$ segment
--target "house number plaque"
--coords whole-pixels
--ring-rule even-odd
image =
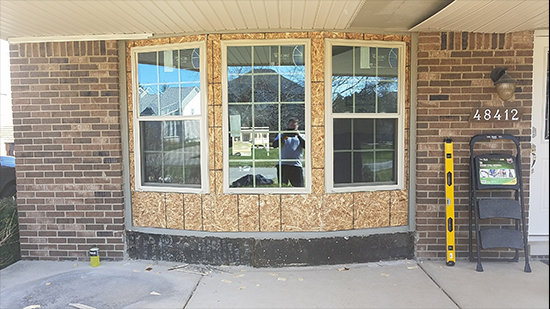
[[[469,119],[471,123],[472,122],[515,122],[520,121],[521,117],[520,109],[516,108],[494,107],[488,107],[486,108],[473,108]]]

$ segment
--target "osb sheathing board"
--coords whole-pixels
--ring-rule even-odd
[[[409,90],[410,76],[410,37],[397,35],[326,32],[298,32],[287,33],[213,34],[133,41],[127,44],[127,76],[131,190],[133,225],[143,227],[158,227],[172,229],[219,232],[223,231],[242,232],[258,231],[262,232],[285,231],[333,231],[408,225],[408,190],[325,194],[325,39],[330,38],[357,40],[399,41],[407,43],[406,70],[406,86]],[[311,39],[311,148],[316,150],[311,152],[311,194],[241,194],[223,194],[223,122],[221,41],[226,40],[241,40],[286,39]],[[210,194],[192,194],[141,192],[135,191],[133,102],[131,66],[131,48],[135,46],[146,46],[204,41],[207,45],[208,149]],[[405,188],[408,183],[408,155],[410,99],[407,95],[405,106]]]

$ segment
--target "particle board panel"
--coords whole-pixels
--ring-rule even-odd
[[[184,43],[200,41],[204,41],[207,39],[207,35],[205,34],[201,35],[195,35],[187,36],[171,37],[170,39],[170,43],[174,44],[179,43]]]
[[[134,192],[132,195],[132,213],[134,225],[142,227],[151,227],[166,228],[166,214],[164,193],[148,192]]]
[[[215,133],[214,127],[208,127],[207,132],[208,130],[208,147],[209,165],[209,169],[211,170],[216,169],[218,161],[217,163],[216,159],[217,159],[215,151],[215,142],[214,131]],[[220,163],[222,158],[220,156]],[[221,168],[221,164],[220,167],[218,168]]]
[[[214,177],[215,185],[215,194],[219,195],[223,194],[223,171],[221,170],[216,170],[215,173],[215,179]],[[211,192],[213,191],[212,189]]]
[[[204,194],[206,195],[202,195],[202,211],[201,216],[202,214],[203,229],[206,231],[214,231],[214,208],[213,210],[214,204],[213,200],[215,197],[215,195],[209,194]]]
[[[325,190],[325,177],[324,179],[325,170],[320,168],[313,168],[312,171],[312,177],[311,181],[312,193],[315,194],[324,194]]]
[[[390,214],[390,226],[403,226],[408,225],[408,190],[399,190],[397,191],[391,191],[390,194],[391,201]]]
[[[324,39],[319,39],[315,38],[311,40],[311,82],[317,82],[324,81],[324,48],[325,44],[324,43]]]
[[[203,202],[203,212],[205,227],[206,230],[214,232],[238,232],[238,195],[205,195],[205,198]]]
[[[166,193],[166,214],[167,228],[174,229],[184,229],[184,211],[183,194],[175,193]]]
[[[354,225],[354,229],[385,227],[389,226],[389,221],[390,199],[389,192],[385,191],[375,191],[373,192],[362,192],[354,193],[354,216],[355,220]]]
[[[135,170],[134,153],[130,153],[129,157],[129,161],[130,187],[131,192],[135,192]],[[133,205],[133,201],[132,199],[132,203]]]
[[[215,168],[218,169],[222,169],[223,167],[223,130],[221,127],[215,127],[213,131],[213,135],[208,139],[215,141],[213,146],[214,152]]]
[[[221,36],[221,40],[260,40],[265,39],[265,34],[263,33],[236,33],[232,34],[222,34]]]
[[[213,85],[214,99],[213,104],[217,106],[222,106],[222,85],[219,83],[215,83],[217,84],[211,84]]]
[[[308,38],[308,33],[306,32],[273,32],[271,33],[265,33],[265,39],[297,39]]]
[[[311,104],[314,105],[320,105],[325,106],[325,95],[324,91],[325,91],[324,83],[322,82],[312,82],[311,85]]]
[[[349,230],[353,229],[353,204],[354,199],[352,193],[346,193],[342,194],[328,194],[324,195],[323,210],[322,209],[323,231],[328,231]]]
[[[260,231],[259,216],[259,195],[238,195],[238,221],[239,231]]]
[[[260,210],[260,231],[281,231],[281,200],[279,195],[271,195],[265,194],[259,196]]]
[[[383,41],[384,39],[384,35],[382,34],[364,34],[364,40],[374,40]]]
[[[312,151],[310,152],[312,157],[312,168],[324,168],[325,158],[324,154],[325,146],[325,132],[324,127],[312,127],[312,131],[311,144]]]
[[[211,74],[212,78],[210,81],[213,83],[221,83],[222,70],[221,47],[221,42],[218,35],[209,35],[208,38],[207,44],[210,44],[211,50],[207,60],[211,60],[211,64],[209,67],[208,73]]]
[[[133,112],[129,111],[131,112],[128,112],[128,119],[129,133],[130,131],[129,138],[129,152],[134,152],[134,136],[133,131],[134,129]]]
[[[222,127],[223,123],[223,110],[222,105],[214,105],[213,108],[214,126],[217,127]]]
[[[306,194],[302,195],[297,194],[297,195],[281,195],[282,231],[321,231],[321,221],[322,199],[321,195]]]
[[[195,230],[199,231],[203,230],[202,215],[202,199],[201,195],[197,194],[184,194],[183,198],[185,227],[186,230]]]
[[[325,118],[325,106],[320,104],[313,104],[315,105],[311,105],[311,125],[314,126],[324,126]]]
[[[208,127],[214,127],[215,125],[215,111],[213,105],[214,97],[213,88],[213,84],[209,84],[207,87],[208,91],[207,95],[208,99],[207,105],[208,105],[207,109],[208,117],[207,122],[208,120]]]

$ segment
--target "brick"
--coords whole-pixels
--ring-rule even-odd
[[[72,126],[87,123],[100,123],[102,118],[90,118],[91,113],[99,110],[105,115],[120,115],[118,99],[117,45],[101,41],[96,42],[74,42],[22,44],[12,46],[11,62],[18,70],[12,73],[14,122],[19,175],[25,179],[18,182],[18,205],[21,224],[22,257],[53,260],[60,259],[87,258],[87,249],[81,252],[76,251],[78,244],[89,242],[86,237],[92,237],[98,243],[106,243],[104,238],[123,237],[111,231],[124,231],[124,213],[113,209],[124,209],[122,186],[112,187],[107,193],[113,203],[106,206],[102,200],[84,198],[102,190],[98,187],[87,191],[92,186],[103,181],[105,172],[122,174],[122,164],[85,166],[81,158],[92,157],[92,153],[82,151],[82,145],[91,144],[91,137],[101,137],[101,132],[109,130],[108,125],[82,130]],[[94,145],[98,151],[106,153],[107,163],[121,162],[122,153],[110,149],[121,149],[121,139],[106,139],[99,145]],[[111,256],[123,257],[124,246],[108,248]],[[96,224],[96,219],[111,227],[109,231],[103,231],[105,226]],[[95,168],[94,175],[84,175],[83,170]],[[113,99],[112,104],[104,105],[98,110],[98,105]],[[108,48],[115,51],[108,57],[97,57],[107,55]],[[84,187],[73,187],[82,182]],[[102,231],[102,236],[96,235],[96,231]],[[109,211],[109,217],[105,217],[105,211]],[[46,238],[31,238],[39,235]],[[90,98],[94,98],[96,102],[90,102]],[[97,163],[103,163],[99,157]],[[45,243],[39,247],[36,243]],[[120,130],[119,126],[112,129]]]
[[[439,64],[433,60],[433,54],[438,52],[431,47],[431,53],[418,48],[417,58],[423,69],[417,72],[442,72],[438,75],[434,74],[429,77],[429,88],[436,89],[440,92],[433,92],[425,89],[428,85],[419,78],[417,104],[417,165],[416,180],[417,184],[416,219],[419,240],[417,244],[417,253],[420,258],[444,257],[445,236],[439,221],[444,215],[439,206],[444,203],[444,186],[440,183],[444,170],[442,155],[443,151],[441,141],[442,136],[453,136],[455,160],[462,163],[455,166],[455,183],[459,186],[455,203],[455,209],[464,209],[461,215],[467,218],[469,181],[469,141],[472,136],[490,130],[494,132],[493,124],[474,124],[468,120],[472,108],[503,103],[494,101],[494,89],[489,78],[490,71],[497,65],[501,65],[509,61],[516,79],[521,79],[522,73],[532,74],[532,33],[521,37],[526,41],[510,44],[511,36],[496,34],[452,34],[441,33],[441,38],[445,38],[449,44],[441,44],[437,47],[442,51],[452,47],[451,58],[460,59],[462,64],[453,66],[453,72],[446,73],[448,62],[441,59]],[[529,122],[523,119],[521,123],[499,125],[500,131],[510,130],[515,132],[509,133],[519,137],[528,159],[529,143]],[[527,92],[525,97],[515,97],[514,106],[531,106],[530,90],[520,85],[521,89]],[[457,248],[467,248],[468,237],[466,233],[456,236]],[[468,220],[456,220],[457,230],[465,232],[468,228]],[[418,42],[430,41],[434,34],[421,33]],[[523,181],[528,183],[529,173],[524,173]],[[465,40],[468,40],[467,50],[457,50],[465,48]],[[527,80],[533,79],[531,75],[525,75]],[[525,132],[518,130],[517,126],[521,127]],[[527,117],[532,117],[529,111]],[[500,224],[495,221],[490,224]],[[427,97],[423,93],[430,93]],[[455,44],[451,46],[453,39]],[[434,117],[429,114],[438,115]]]

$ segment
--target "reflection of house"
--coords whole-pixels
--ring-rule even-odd
[[[151,93],[151,91],[147,90],[140,92],[139,105],[141,111],[140,115],[188,115],[193,115],[200,112],[200,96],[198,96],[201,90],[197,87],[168,87],[166,90],[160,93]],[[145,110],[149,110],[149,114],[144,114]]]
[[[280,74],[271,69],[259,69],[254,71],[254,78],[249,74],[244,74],[228,82],[228,103],[237,103],[254,102],[256,111],[261,108],[262,113],[255,113],[254,124],[252,121],[252,111],[250,105],[237,104],[230,107],[229,112],[231,114],[233,107],[241,117],[241,126],[246,127],[267,127],[272,131],[276,131],[285,128],[279,128],[279,116],[282,121],[281,125],[286,125],[286,121],[290,118],[296,118],[303,121],[305,109],[302,103],[305,102],[305,90],[304,86],[286,77],[292,76],[292,74]],[[272,103],[280,103],[278,102],[290,103],[283,106],[280,111],[280,116],[277,105]]]
[[[188,116],[200,113],[200,89],[197,87],[170,87],[160,93],[153,93],[149,90],[140,91],[139,106],[141,111],[140,116],[174,116],[179,115]],[[178,142],[181,136],[181,121],[166,121],[164,129],[164,138],[171,141]],[[183,121],[184,132],[183,136],[187,141],[200,137],[199,127],[189,122]]]
[[[232,154],[234,155],[238,153],[243,156],[251,156],[251,147],[262,147],[269,150],[269,127],[240,127],[240,133],[231,133],[232,142]]]

